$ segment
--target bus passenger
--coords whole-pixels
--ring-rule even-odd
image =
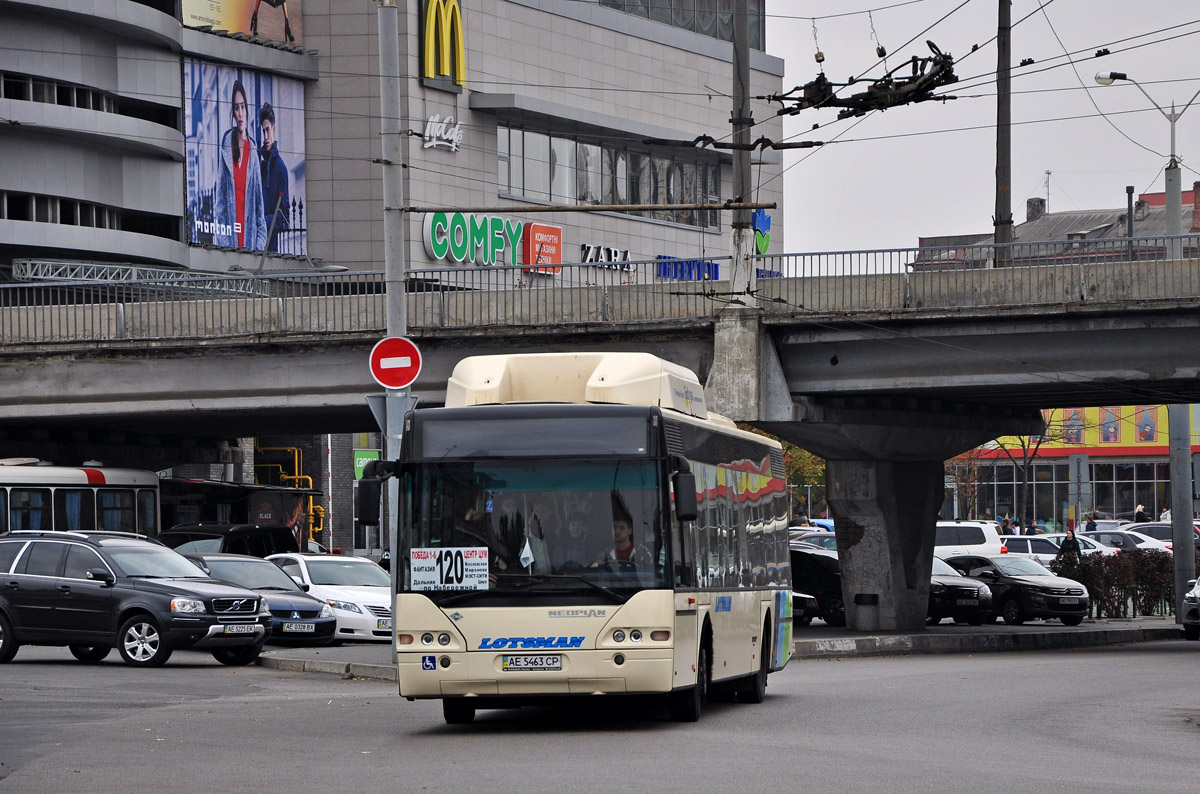
[[[568,518],[565,532],[557,532],[552,539],[553,543],[551,558],[555,571],[561,571],[587,567],[588,561],[595,559],[590,528],[586,515],[582,512],[575,511]]]

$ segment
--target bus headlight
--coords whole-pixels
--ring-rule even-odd
[[[421,635],[421,641],[422,645],[429,646],[433,645],[434,639],[432,633],[427,632]]]
[[[635,629],[630,632],[630,637],[631,641],[636,643],[642,641],[643,636],[641,631]]]
[[[440,646],[445,646],[450,644],[451,638],[448,633],[442,633],[438,635],[437,641]]]
[[[624,641],[626,637],[625,632],[619,629],[614,631],[612,636],[614,641],[619,643]]]

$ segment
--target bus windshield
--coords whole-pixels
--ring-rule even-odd
[[[415,465],[407,481],[410,517],[403,570],[403,588],[428,594],[442,605],[479,596],[550,595],[555,593],[616,595],[622,590],[665,587],[661,481],[657,462],[648,459],[609,458],[597,460],[527,459],[518,460],[452,461]]]

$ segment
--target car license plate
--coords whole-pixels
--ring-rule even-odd
[[[1065,597],[1060,599],[1060,604],[1067,605],[1077,605],[1080,603],[1078,598],[1072,597]]]
[[[224,634],[253,634],[256,625],[250,624],[237,624],[235,625],[224,625]]]
[[[956,605],[961,606],[978,606],[978,599],[957,599]]]
[[[508,671],[538,670],[549,671],[558,671],[562,670],[561,661],[561,655],[523,655],[519,656],[502,656],[502,669]]]
[[[315,631],[315,623],[284,623],[282,628],[284,632],[308,632],[310,633]]]
[[[392,630],[392,618],[378,618],[377,621],[377,630]]]

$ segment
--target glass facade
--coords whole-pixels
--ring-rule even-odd
[[[600,0],[600,5],[732,43],[733,35],[734,5],[733,0]],[[763,7],[766,0],[748,0],[749,24],[749,47],[763,51],[765,39],[765,17]]]
[[[715,203],[720,201],[720,166],[715,154],[706,158],[695,154],[666,156],[628,146],[599,143],[567,136],[549,134],[499,124],[498,129],[498,185],[500,194],[566,205],[583,204],[606,205]],[[719,229],[720,211],[681,209],[677,210],[628,211],[635,215],[704,229]]]
[[[1170,479],[1167,461],[1124,461],[1105,460],[1089,463],[1092,503],[1082,509],[1093,508],[1105,515],[1132,520],[1138,504],[1144,506],[1147,514],[1156,517],[1171,505]],[[1067,514],[1069,477],[1068,464],[1064,461],[1047,460],[1033,463],[1030,481],[1030,505],[1022,519],[1031,516],[1036,520],[1062,522]],[[1009,462],[979,464],[976,515],[999,517],[1008,516],[1017,517],[1022,479],[1021,468]]]

